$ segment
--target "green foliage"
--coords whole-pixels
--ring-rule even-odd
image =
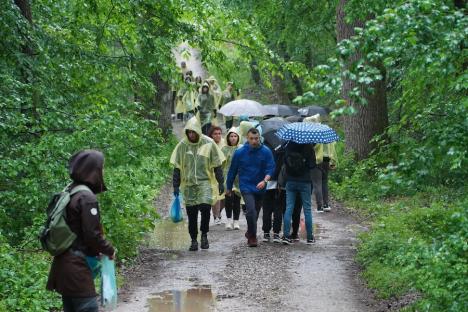
[[[400,295],[413,290],[422,293],[422,299],[415,303],[413,308],[419,311],[465,311],[468,306],[468,297],[466,293],[468,283],[465,277],[468,273],[468,244],[466,239],[468,235],[468,216],[466,208],[468,204],[466,195],[460,199],[451,196],[449,203],[440,201],[433,202],[428,206],[420,206],[422,202],[411,200],[406,201],[406,205],[400,209],[392,209],[391,204],[386,204],[386,209],[393,210],[390,214],[377,218],[371,231],[360,236],[361,242],[358,255],[358,259],[366,268],[364,275],[370,282],[370,286],[378,288],[380,296],[387,297]]]
[[[45,286],[47,278],[47,272],[50,266],[51,258],[44,253],[28,253],[20,252],[8,244],[2,235],[0,235],[0,279],[3,281],[0,284],[0,311],[48,311],[53,308],[60,308],[61,301],[58,295],[45,290]]]

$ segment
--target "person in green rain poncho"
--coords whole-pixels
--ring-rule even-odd
[[[210,85],[206,82],[202,85],[201,92],[198,96],[197,102],[198,102],[199,115],[201,124],[202,134],[207,135],[209,129],[210,129],[214,111],[215,109],[215,101],[213,96],[210,92]]]
[[[240,228],[239,222],[241,194],[240,195],[239,182],[238,177],[235,178],[234,184],[233,191],[229,196],[225,196],[225,207],[227,220],[226,225],[226,230],[233,230],[231,229],[239,230]],[[240,146],[240,138],[237,127],[232,127],[228,132],[226,136],[226,143],[221,149],[226,159],[223,165],[223,170],[224,176],[226,179],[229,168],[231,164],[232,157],[234,153]]]
[[[178,143],[173,152],[170,159],[170,163],[174,166],[173,175],[173,184],[175,197],[179,194],[179,189],[182,191],[187,213],[189,225],[189,232],[192,241],[189,250],[192,251],[198,250],[198,243],[197,239],[198,233],[197,225],[198,221],[198,213],[200,210],[201,216],[201,223],[200,227],[201,235],[201,240],[200,247],[207,250],[209,246],[207,235],[209,231],[209,227],[211,207],[217,200],[217,195],[224,193],[224,182],[222,166],[225,158],[221,150],[213,140],[202,133],[199,121],[196,117],[192,117],[187,123],[184,129],[185,137]],[[215,187],[217,181],[218,188]]]
[[[316,162],[317,166],[311,170],[313,185],[313,190],[316,200],[317,212],[330,212],[331,208],[329,204],[329,197],[328,180],[329,170],[333,170],[336,168],[337,160],[337,154],[335,148],[335,142],[327,144],[316,144],[314,148],[316,157]],[[305,118],[303,122],[316,123],[320,123],[320,115],[318,114]]]

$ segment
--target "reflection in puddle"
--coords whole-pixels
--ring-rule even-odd
[[[166,219],[157,222],[153,232],[150,236],[148,240],[149,247],[153,248],[169,250],[182,250],[186,249],[190,241],[190,240],[187,228],[187,223],[184,221],[177,223],[171,221]]]
[[[148,299],[149,307],[149,312],[205,312],[214,311],[214,305],[215,303],[213,294],[209,286],[202,288],[196,288],[185,290],[176,290],[161,292],[163,293],[154,294]]]

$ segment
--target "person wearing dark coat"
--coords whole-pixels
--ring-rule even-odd
[[[66,220],[69,227],[77,236],[71,247],[63,253],[54,257],[47,282],[47,289],[58,292],[62,297],[64,312],[98,312],[97,296],[91,270],[87,263],[86,256],[95,257],[106,255],[113,260],[115,256],[115,250],[109,241],[104,238],[100,215],[100,211],[96,195],[106,190],[103,177],[104,156],[101,152],[94,150],[84,150],[73,155],[69,162],[69,171],[72,182],[70,188],[80,185],[85,185],[93,192],[81,191],[71,196],[70,202],[66,208]]]

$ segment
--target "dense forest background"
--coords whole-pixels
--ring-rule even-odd
[[[0,278],[0,311],[47,311],[59,307],[58,297],[44,290],[50,258],[40,250],[36,236],[51,194],[63,188],[68,178],[66,163],[72,153],[83,148],[102,149],[106,156],[105,178],[110,190],[100,197],[107,237],[118,247],[120,263],[130,263],[137,253],[139,243],[157,217],[151,202],[169,173],[168,156],[175,142],[170,132],[172,92],[181,83],[172,50],[183,41],[200,50],[205,67],[223,82],[234,80],[245,96],[269,103],[326,106],[334,111],[332,123],[343,135],[338,170],[333,173],[333,194],[372,226],[372,230],[362,235],[358,258],[370,287],[383,297],[415,293],[418,300],[407,310],[430,311],[465,311],[468,307],[468,241],[467,191],[468,103],[467,44],[468,26],[465,1],[421,0],[355,0],[315,1],[269,0],[198,1],[186,0],[94,0],[90,1],[4,0],[0,3]]]

